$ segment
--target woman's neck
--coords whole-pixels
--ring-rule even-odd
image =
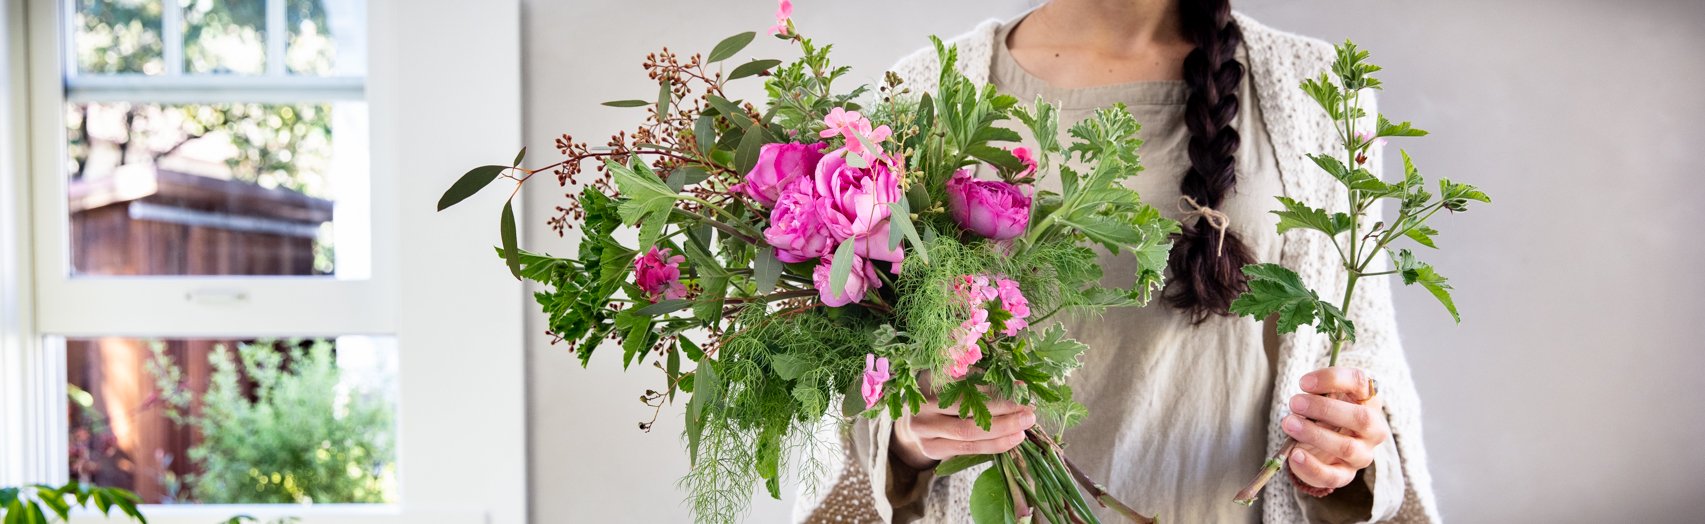
[[[1025,70],[1057,87],[1073,88],[1143,81],[1182,79],[1182,60],[1194,47],[1182,33],[1177,0],[1052,0],[1031,12],[1008,36],[1006,43],[1013,56]]]
[[[1057,43],[1112,51],[1141,49],[1147,47],[1177,43],[1185,40],[1182,33],[1177,0],[1052,0],[1035,10],[1024,22],[1035,21]]]

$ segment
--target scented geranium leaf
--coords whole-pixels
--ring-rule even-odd
[[[1013,115],[1028,127],[1033,136],[1037,137],[1037,145],[1041,153],[1056,153],[1062,150],[1058,141],[1058,118],[1056,109],[1043,98],[1039,96],[1028,108],[1019,108]],[[1044,161],[1048,155],[1037,155],[1039,161]],[[1039,166],[1045,171],[1047,165]]]
[[[1075,339],[1069,338],[1064,327],[1056,323],[1047,328],[1041,335],[1033,338],[1032,353],[1044,363],[1045,371],[1052,373],[1060,373],[1078,366],[1078,358],[1089,347]]]
[[[1310,159],[1320,167],[1335,178],[1346,184],[1351,183],[1351,170],[1335,157],[1328,155],[1307,154],[1308,158]]]
[[[1313,323],[1321,303],[1317,294],[1306,287],[1295,272],[1276,264],[1265,263],[1246,265],[1241,269],[1248,278],[1248,289],[1233,302],[1229,309],[1234,314],[1262,319],[1272,315],[1278,315],[1277,329],[1279,333],[1292,333],[1302,325]]]
[[[728,37],[716,44],[706,58],[706,63],[716,63],[731,57],[743,49],[752,42],[755,37],[755,32],[748,31]]]
[[[1076,425],[1087,416],[1087,409],[1081,404],[1071,399],[1071,387],[1062,384],[1057,388],[1062,395],[1062,399],[1057,401],[1045,402],[1038,409],[1039,419],[1043,425],[1057,435]]]
[[[1000,467],[991,467],[982,472],[974,481],[969,499],[970,513],[975,524],[1014,524],[1016,520],[1014,507],[1009,486]],[[1064,489],[1075,489],[1075,487],[1068,487]]]
[[[1068,129],[1068,134],[1078,140],[1067,149],[1079,156],[1083,162],[1098,164],[1111,163],[1133,166],[1138,165],[1137,149],[1142,143],[1136,136],[1141,127],[1131,115],[1125,105],[1121,103],[1109,108],[1098,109],[1094,114]]]
[[[1400,209],[1400,216],[1404,216],[1425,206],[1432,196],[1425,188],[1425,181],[1414,164],[1411,157],[1406,152],[1400,150],[1404,166],[1404,179],[1402,183],[1402,201]]]
[[[1460,324],[1460,316],[1450,292],[1452,288],[1449,284],[1447,278],[1437,273],[1433,267],[1426,263],[1419,261],[1408,249],[1398,251],[1392,255],[1394,265],[1402,276],[1403,280],[1406,285],[1420,284],[1432,294],[1447,310],[1456,322]]]
[[[1457,183],[1441,177],[1439,186],[1440,196],[1445,208],[1454,211],[1466,211],[1469,200],[1485,203],[1491,203],[1490,197],[1473,185]]]
[[[1429,133],[1423,129],[1414,128],[1410,122],[1406,121],[1394,124],[1382,114],[1378,116],[1375,134],[1378,137],[1416,137],[1425,136]]]
[[[993,459],[994,455],[982,454],[978,455],[960,455],[949,458],[940,462],[934,471],[936,476],[943,477],[957,473],[978,465],[989,462]]]
[[[1355,326],[1337,306],[1321,301],[1317,306],[1319,310],[1319,331],[1329,334],[1343,332],[1343,341],[1352,342],[1356,339]]]
[[[1428,226],[1422,225],[1417,225],[1404,231],[1405,236],[1426,247],[1438,249],[1432,237],[1440,232]]]
[[[1009,129],[1000,127],[988,127],[980,130],[973,136],[973,140],[977,142],[1018,142],[1023,139],[1018,133]]]
[[[976,386],[976,381],[968,380],[956,380],[943,387],[939,394],[939,401],[938,406],[945,409],[958,405],[958,413],[961,418],[972,419],[978,427],[988,431],[992,423],[992,415],[987,406],[988,396]]]
[[[1323,71],[1318,77],[1304,80],[1301,87],[1328,115],[1332,120],[1342,120],[1343,115],[1342,111],[1344,98],[1342,91]]]
[[[1333,236],[1349,231],[1351,224],[1350,217],[1344,213],[1328,213],[1321,209],[1311,207],[1299,201],[1283,196],[1277,197],[1285,209],[1271,211],[1280,218],[1276,229],[1280,235],[1297,228],[1317,230]]]
[[[1015,173],[1023,169],[1023,164],[1012,153],[1005,149],[984,144],[977,144],[968,149],[966,153],[973,158],[995,166],[1004,172]]]
[[[753,60],[736,67],[729,75],[727,79],[732,80],[742,78],[759,74],[769,70],[781,64],[781,60],[767,59]]]
[[[629,166],[606,159],[606,169],[612,176],[619,190],[627,199],[619,205],[618,212],[624,225],[633,225],[645,222],[641,229],[640,246],[649,246],[655,242],[667,220],[675,201],[679,196],[666,185],[644,164],[635,160]]]

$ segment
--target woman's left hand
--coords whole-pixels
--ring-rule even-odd
[[[1372,464],[1375,449],[1391,436],[1391,432],[1375,384],[1370,381],[1363,370],[1346,367],[1329,367],[1306,374],[1300,380],[1300,387],[1306,393],[1291,397],[1290,404],[1291,413],[1281,421],[1281,428],[1300,443],[1288,458],[1290,468],[1299,481],[1318,488],[1337,488],[1349,485],[1358,471]]]

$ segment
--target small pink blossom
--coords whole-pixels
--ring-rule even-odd
[[[1356,132],[1357,144],[1370,145],[1383,147],[1387,142],[1385,138],[1374,138],[1374,133],[1365,130]]]
[[[883,385],[890,379],[889,366],[889,359],[885,357],[878,358],[873,354],[867,354],[866,365],[861,392],[866,403],[867,409],[873,408],[883,395]]]
[[[787,34],[789,31],[789,20],[791,17],[793,9],[793,5],[791,0],[780,0],[775,14],[776,22],[769,30],[770,35]]]
[[[947,370],[950,377],[954,379],[963,378],[969,371],[970,367],[982,358],[979,342],[991,327],[987,310],[981,307],[972,307],[970,316],[953,332],[955,343],[947,352],[952,361]]]
[[[848,153],[859,155],[868,163],[876,162],[883,153],[881,145],[893,132],[886,124],[873,128],[871,122],[856,111],[847,111],[843,108],[835,107],[823,118],[827,128],[820,132],[820,137],[827,138],[843,136],[846,144],[845,148]],[[863,146],[867,141],[874,150],[868,150]],[[863,137],[863,142],[858,138]]]
[[[656,302],[660,299],[679,299],[686,297],[687,291],[680,281],[679,264],[684,261],[684,257],[677,255],[671,256],[668,248],[659,249],[655,246],[634,261],[635,284],[647,294],[647,301]]]
[[[1013,178],[1023,178],[1034,174],[1039,165],[1038,161],[1034,155],[1028,148],[1020,146],[1013,148],[1010,152],[1026,167]]]
[[[997,291],[1002,304],[1002,308],[1012,315],[1005,323],[1004,336],[1016,336],[1018,332],[1029,326],[1027,319],[1031,314],[1028,302],[1020,290],[1016,281],[1006,278],[1000,278],[997,283]]]

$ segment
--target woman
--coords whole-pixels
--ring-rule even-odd
[[[1012,21],[989,21],[955,40],[964,74],[1027,101],[1041,97],[1059,106],[1062,130],[1100,108],[1123,102],[1142,125],[1144,173],[1133,180],[1144,198],[1184,224],[1171,256],[1165,299],[1145,307],[1110,311],[1101,317],[1066,320],[1072,334],[1094,348],[1070,383],[1091,416],[1065,434],[1068,454],[1122,501],[1169,522],[1437,521],[1420,435],[1419,404],[1398,340],[1386,281],[1362,288],[1350,310],[1359,335],[1335,368],[1324,368],[1329,342],[1312,331],[1279,337],[1269,324],[1226,314],[1227,306],[1245,286],[1238,268],[1249,262],[1277,262],[1297,270],[1316,289],[1343,289],[1332,247],[1318,236],[1278,236],[1274,197],[1285,196],[1337,211],[1344,207],[1343,189],[1303,156],[1335,148],[1331,122],[1296,85],[1329,68],[1331,45],[1276,31],[1231,12],[1228,0],[1054,0]],[[874,520],[968,522],[967,498],[978,469],[935,479],[933,465],[955,455],[1003,452],[1015,446],[1036,419],[1030,408],[1006,404],[987,432],[934,405],[892,423],[884,419],[856,425],[834,488],[802,500],[797,518],[822,522]],[[1231,498],[1289,435],[1301,443],[1254,509],[1235,505]],[[932,90],[938,64],[928,48],[903,59],[894,69],[914,92]],[[1106,256],[1107,275],[1133,275],[1131,258]],[[1379,173],[1378,157],[1367,164]]]

